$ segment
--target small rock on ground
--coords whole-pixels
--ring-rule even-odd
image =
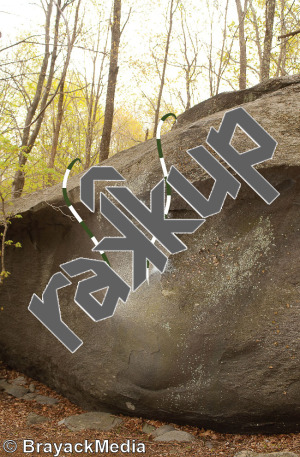
[[[207,447],[209,449],[214,449],[216,447],[215,443],[214,443],[211,441],[205,441],[205,447]]]
[[[172,426],[168,424],[166,424],[156,429],[152,434],[153,437],[155,438],[160,436],[166,433],[171,431],[175,431],[175,428]]]
[[[10,385],[9,387],[5,389],[5,392],[15,397],[16,398],[22,398],[27,392],[28,394],[28,389],[22,386],[20,386]]]
[[[123,422],[120,418],[112,415],[108,413],[100,412],[90,412],[68,417],[59,422],[59,425],[63,424],[66,425],[69,430],[74,431],[91,430],[106,431],[114,428],[119,425]]]
[[[0,381],[0,389],[1,391],[5,391],[6,387],[9,386],[9,382],[8,384],[6,380],[2,378]]]
[[[53,405],[58,403],[58,400],[56,398],[44,396],[42,395],[36,395],[34,399],[36,402],[45,405]]]
[[[27,416],[27,420],[26,418],[27,425],[31,425],[40,424],[48,421],[48,418],[45,417],[37,414],[33,412],[32,412]]]
[[[24,400],[31,401],[35,401],[40,404],[47,405],[54,405],[58,403],[58,401],[56,398],[44,396],[45,395],[40,395],[36,393],[32,392],[28,393],[27,393],[21,398]]]
[[[183,442],[192,441],[195,439],[194,436],[189,433],[182,431],[178,430],[174,430],[163,434],[155,438],[154,441],[162,441],[166,442],[173,441]]]
[[[156,429],[156,427],[151,425],[147,423],[144,423],[142,429],[143,432],[147,434],[153,434],[153,433]]]
[[[31,392],[26,394],[21,398],[24,400],[31,400],[29,401],[35,400],[35,399],[37,395],[38,394],[32,393]]]
[[[26,381],[24,377],[22,376],[20,376],[11,381],[12,384],[15,385],[21,386],[22,385],[26,384]]]
[[[0,381],[0,390],[5,390],[3,391],[15,397],[16,398],[22,398],[27,392],[28,394],[28,389],[22,386],[21,386],[10,384],[4,381]]]

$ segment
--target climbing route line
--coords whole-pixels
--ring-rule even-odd
[[[157,127],[156,136],[157,148],[160,161],[166,185],[166,195],[167,195],[165,207],[164,212],[165,217],[167,217],[170,207],[171,201],[171,186],[167,183],[168,172],[166,166],[165,160],[163,154],[161,142],[161,129],[164,122],[169,116],[174,117],[175,121],[177,121],[176,115],[172,113],[166,113],[160,120]],[[98,241],[92,232],[80,216],[73,206],[68,196],[67,189],[67,184],[69,175],[74,165],[77,161],[81,163],[81,159],[76,158],[68,166],[64,176],[62,187],[63,196],[66,203],[70,211],[91,239],[95,246],[98,246]],[[110,264],[106,255],[104,251],[99,251],[104,261],[109,265]],[[149,283],[149,260],[147,260],[147,280]],[[154,245],[156,238],[152,237],[151,241]]]
[[[78,161],[81,163],[81,161],[79,158],[75,158],[68,166],[64,176],[62,187],[63,196],[66,203],[70,211],[91,239],[95,246],[99,245],[98,244],[98,241],[92,232],[85,223],[80,216],[73,206],[68,196],[67,189],[67,184],[69,175],[75,163]],[[100,251],[100,253],[104,261],[110,266],[109,260],[108,259],[104,251]]]
[[[171,116],[174,117],[176,123],[177,119],[176,114],[172,113],[166,113],[160,120],[157,127],[156,136],[157,148],[163,173],[164,178],[166,183],[166,195],[167,193],[166,203],[164,211],[165,217],[167,217],[170,208],[171,200],[171,187],[168,183],[167,181],[168,173],[166,166],[165,161],[163,154],[161,142],[161,128],[164,122],[167,118]],[[147,280],[149,283],[149,260],[147,260]],[[154,244],[156,240],[154,236],[150,241]]]

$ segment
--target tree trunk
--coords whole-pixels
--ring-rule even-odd
[[[210,97],[212,97],[215,95],[214,88],[214,79],[213,75],[214,71],[214,67],[212,59],[213,42],[213,38],[212,23],[210,25],[210,43],[208,59],[208,67],[209,79]]]
[[[96,82],[96,69],[98,65],[98,54],[99,50],[101,30],[99,26],[97,37],[96,48],[96,52],[92,62],[93,68],[91,87],[89,91],[89,81],[87,77],[85,77],[86,91],[85,97],[87,106],[88,116],[86,137],[85,144],[85,158],[84,169],[88,169],[91,165],[92,153],[92,146],[97,134],[96,128],[98,123],[97,114],[99,110],[99,101],[103,88],[103,71],[107,48],[110,27],[108,26],[100,67],[99,75]]]
[[[260,82],[270,79],[270,65],[271,49],[273,34],[273,30],[275,11],[276,0],[266,0],[265,21],[265,34],[263,51],[261,71],[260,72]]]
[[[226,3],[224,17],[224,24],[223,35],[222,46],[219,61],[219,67],[217,75],[216,86],[215,94],[217,95],[219,92],[222,74],[224,70],[223,69],[223,61],[225,49],[227,32],[227,18],[228,12],[229,0],[227,0]]]
[[[52,142],[51,153],[48,168],[54,168],[55,159],[56,157],[59,139],[60,131],[63,119],[64,113],[64,102],[65,96],[64,89],[67,72],[70,60],[70,54],[73,48],[77,35],[77,31],[79,11],[81,0],[79,0],[77,4],[73,29],[72,36],[69,41],[68,45],[69,47],[68,52],[68,56],[65,61],[62,74],[60,79],[59,86],[59,96],[57,112],[57,117],[53,132],[53,137]],[[53,183],[52,175],[49,175],[49,181]],[[54,68],[52,72],[50,68],[50,73],[54,74]],[[45,105],[48,97],[48,94],[45,101]]]
[[[185,109],[187,110],[190,109],[191,105],[191,96],[190,79],[190,69],[189,66],[186,70],[185,74],[186,78],[186,96],[187,100]]]
[[[159,119],[160,108],[163,90],[164,85],[165,81],[165,76],[168,58],[169,48],[172,31],[173,21],[173,17],[176,9],[178,5],[178,1],[173,11],[174,0],[171,0],[170,5],[169,26],[167,35],[167,39],[163,64],[163,69],[162,71],[160,85],[158,97],[155,111],[154,126],[153,133],[153,137],[155,137],[158,123]]]
[[[247,52],[245,34],[245,28],[244,26],[245,22],[245,18],[247,11],[247,0],[245,0],[244,5],[244,9],[242,9],[241,0],[236,0],[236,4],[238,16],[239,24],[239,36],[240,58],[240,62],[239,85],[239,89],[246,89],[247,83],[246,77],[247,67]]]
[[[249,0],[250,7],[251,13],[252,11],[254,30],[255,28],[255,35],[256,37],[255,42],[257,47],[259,62],[259,67],[261,70],[262,66],[262,49],[260,39],[260,35],[259,30],[257,17],[256,12],[253,6],[252,1],[253,0]]]
[[[64,113],[64,91],[65,77],[63,77],[61,81],[61,85],[60,85],[58,105],[57,112],[57,118],[54,126],[52,142],[51,153],[50,158],[48,164],[48,168],[54,168],[55,159],[57,151],[60,131]],[[48,177],[50,183],[53,183],[53,179],[50,173]]]
[[[107,89],[103,131],[100,145],[99,162],[101,162],[107,159],[109,154],[109,149],[113,122],[114,106],[115,94],[118,71],[118,57],[121,33],[121,29],[120,25],[121,19],[121,0],[114,0],[114,5],[113,20],[111,36],[111,48],[108,81]]]
[[[189,110],[191,106],[192,94],[192,88],[191,90],[192,79],[196,72],[198,54],[198,50],[197,35],[194,40],[196,41],[192,40],[192,36],[186,19],[186,11],[184,6],[182,3],[181,8],[181,21],[182,35],[183,47],[182,51],[184,58],[185,62],[182,66],[185,73],[186,99],[185,110]],[[191,59],[189,56],[188,50],[192,48],[193,50],[193,56]],[[188,44],[188,37],[191,40]]]
[[[145,137],[144,141],[146,142],[148,139],[149,133],[149,129],[147,128],[146,130]]]
[[[285,75],[286,54],[287,42],[286,40],[282,40],[280,44],[280,52],[277,64],[276,77]],[[285,36],[287,32],[286,28],[285,19],[285,8],[286,4],[285,0],[281,0],[281,10],[280,14],[281,32],[281,36]]]

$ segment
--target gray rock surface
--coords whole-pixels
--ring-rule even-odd
[[[35,396],[34,399],[36,402],[45,405],[54,405],[58,403],[58,400],[55,398],[50,397],[38,394],[38,395]]]
[[[13,385],[17,385],[21,386],[27,383],[26,382],[26,381],[24,377],[22,376],[20,376],[18,377],[11,381],[11,382]]]
[[[22,398],[28,391],[28,389],[22,386],[9,385],[5,390],[5,392],[17,398]]]
[[[9,229],[9,238],[21,242],[22,250],[6,249],[6,267],[11,273],[0,290],[0,300],[3,305],[0,323],[0,357],[10,365],[55,389],[86,409],[123,413],[233,432],[283,432],[300,430],[300,352],[299,329],[300,307],[300,160],[299,137],[300,84],[298,76],[268,83],[266,89],[256,88],[261,97],[241,105],[279,142],[273,159],[255,167],[281,194],[269,207],[244,181],[235,201],[228,197],[221,212],[211,217],[192,235],[179,235],[187,246],[187,251],[169,257],[167,268],[162,275],[151,267],[149,285],[145,283],[136,292],[131,294],[126,304],[120,302],[113,317],[97,323],[93,322],[73,301],[78,281],[73,280],[72,285],[59,291],[62,319],[84,341],[79,350],[72,355],[27,309],[33,293],[41,296],[52,275],[60,270],[59,265],[78,256],[100,259],[89,238],[78,224],[54,209],[58,207],[69,214],[62,198],[60,185],[18,200],[12,210],[24,217],[14,220]],[[210,127],[218,128],[229,104],[213,107],[212,114],[202,118],[198,108],[184,114],[185,120],[161,138],[168,169],[173,164],[207,197],[213,181],[187,154],[186,150],[205,143]],[[163,178],[154,139],[107,159],[105,165],[112,165],[126,180],[125,185],[145,203],[149,205],[149,191]],[[69,179],[69,193],[72,203],[97,237],[120,235],[99,213],[99,203],[94,215],[80,202],[79,180],[81,174]],[[131,285],[131,253],[110,252],[109,257],[113,269]],[[174,218],[196,217],[187,203],[173,192],[170,216]],[[242,132],[237,131],[232,142],[240,152],[249,148],[249,141]],[[100,190],[104,191],[105,183],[96,183],[97,203]],[[231,93],[232,105],[238,102]]]
[[[212,442],[214,441],[206,440],[204,443],[205,447],[207,447],[209,449],[214,449],[216,447],[216,443]]]
[[[37,395],[38,394],[30,392],[26,394],[22,397],[22,399],[27,401],[31,401],[35,400],[35,399]]]
[[[147,434],[152,434],[156,429],[157,428],[147,423],[144,423],[142,429],[143,432]]]
[[[156,429],[152,434],[153,438],[158,437],[166,433],[171,431],[175,431],[175,429],[172,425],[168,424],[166,424]]]
[[[79,415],[73,416],[66,418],[62,421],[60,421],[59,425],[63,424],[69,429],[73,431],[89,430],[92,429],[92,430],[105,431],[110,430],[118,426],[122,423],[122,419],[105,412],[91,412],[85,413]]]
[[[196,438],[195,437],[189,433],[179,430],[175,430],[164,433],[156,438],[154,438],[154,441],[168,442],[173,441],[184,442],[188,442],[192,441]]]
[[[9,383],[4,380],[1,380],[0,383],[0,390],[1,390],[17,398],[21,398],[26,394],[28,393],[28,389],[22,386],[16,385]]]
[[[55,398],[42,395],[39,394],[34,392],[30,392],[21,397],[23,398],[22,399],[29,401],[35,401],[40,404],[45,405],[54,405],[58,403],[59,401]]]
[[[10,385],[4,378],[0,380],[0,389],[1,391],[5,391],[5,389]]]
[[[273,78],[267,81],[260,83],[253,87],[238,91],[221,93],[192,107],[192,108],[178,116],[177,123],[175,123],[173,128],[179,128],[186,124],[199,121],[198,120],[223,110],[228,110],[246,103],[252,102],[264,96],[269,93],[275,92],[283,88],[300,82],[300,75],[294,75],[292,76],[285,76],[277,78]]]
[[[48,421],[48,418],[45,417],[37,414],[33,412],[31,412],[27,417],[26,421],[28,425],[32,425],[44,423]]]

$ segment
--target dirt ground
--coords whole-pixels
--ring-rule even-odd
[[[158,427],[165,424],[159,421],[147,420],[137,417],[120,416],[123,420],[122,424],[112,431],[100,432],[94,431],[70,432],[65,425],[58,425],[58,422],[68,416],[83,413],[83,410],[44,385],[31,379],[16,371],[8,369],[5,365],[0,362],[0,378],[4,377],[9,381],[23,375],[27,382],[26,387],[33,383],[38,393],[59,399],[59,403],[49,406],[40,404],[34,401],[28,401],[16,398],[0,391],[0,457],[11,454],[16,457],[33,456],[54,456],[55,452],[49,453],[45,452],[46,448],[41,448],[39,452],[23,453],[23,439],[32,440],[36,443],[84,443],[84,439],[91,443],[97,440],[109,440],[109,443],[123,443],[131,439],[131,452],[127,453],[117,452],[112,452],[97,454],[111,456],[120,455],[166,456],[189,456],[193,457],[226,456],[233,457],[238,451],[247,450],[258,452],[292,451],[300,455],[300,434],[264,435],[252,435],[222,434],[209,430],[200,429],[196,427],[172,425],[176,428],[190,433],[195,436],[195,440],[191,442],[179,443],[174,442],[168,443],[155,442],[150,435],[143,432],[142,428],[145,423]],[[35,425],[27,425],[27,415],[32,412],[47,417],[49,422]],[[4,454],[3,447],[6,440],[14,440],[18,447],[14,453]],[[133,442],[137,448],[137,443],[145,443],[145,453],[132,452]],[[67,457],[77,455],[74,451],[71,455],[62,449],[58,457]],[[77,454],[83,457],[93,455],[89,452]]]

